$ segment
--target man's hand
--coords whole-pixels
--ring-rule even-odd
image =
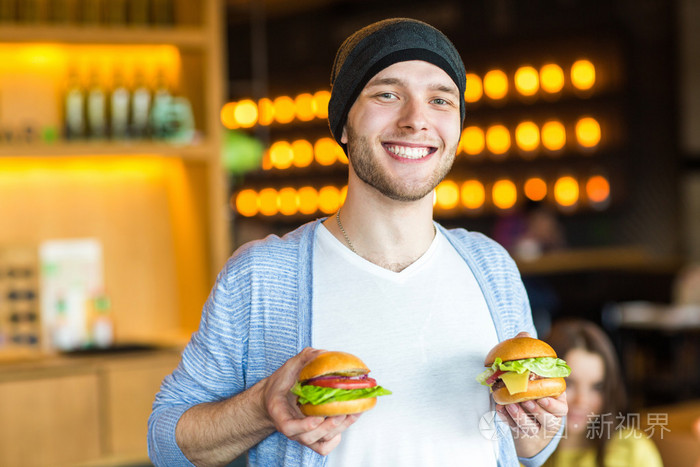
[[[568,412],[568,406],[565,392],[555,398],[549,397],[524,402],[517,404],[497,405],[496,410],[501,418],[509,425],[512,431],[516,451],[519,457],[527,458],[532,457],[544,449],[556,434],[561,426],[563,418]],[[515,337],[532,337],[526,332],[521,332]]]
[[[296,356],[290,359],[274,373],[265,380],[263,394],[264,409],[277,430],[289,438],[302,444],[322,455],[327,455],[338,445],[341,439],[341,433],[351,425],[359,418],[359,414],[328,417],[305,417],[298,408],[296,403],[297,397],[289,391],[295,383],[302,368],[310,361],[318,355],[321,351],[310,348],[306,348]]]
[[[497,405],[496,409],[500,416],[511,428],[517,453],[519,457],[527,458],[532,457],[541,451],[553,438],[561,426],[563,417],[567,414],[568,408],[565,392],[555,398],[548,397],[524,402],[517,404]]]

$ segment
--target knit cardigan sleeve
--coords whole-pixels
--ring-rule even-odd
[[[308,343],[300,329],[310,318],[310,299],[308,289],[309,239],[314,230],[307,225],[281,238],[272,235],[263,240],[247,244],[236,251],[219,274],[203,309],[199,327],[184,350],[180,364],[163,382],[154,402],[148,425],[149,456],[155,465],[191,465],[179,448],[175,440],[175,428],[179,419],[185,411],[197,404],[229,398],[247,389],[271,374],[287,360],[298,353]],[[250,454],[266,458],[275,451],[274,457],[297,459],[310,455],[297,444],[276,433],[259,444]]]

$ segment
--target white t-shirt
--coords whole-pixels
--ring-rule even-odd
[[[482,292],[466,263],[442,234],[438,233],[426,253],[410,266],[398,273],[381,268],[353,253],[323,227],[317,230],[314,248],[313,283],[312,341],[315,348],[352,352],[366,363],[378,384],[392,391],[392,395],[379,397],[375,408],[363,414],[357,422],[342,434],[341,444],[328,456],[328,466],[419,466],[496,465],[497,443],[479,431],[480,418],[489,413],[489,390],[474,380],[483,369],[483,360],[488,350],[497,343],[497,335]]]

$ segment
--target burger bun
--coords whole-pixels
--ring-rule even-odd
[[[372,409],[376,403],[376,397],[372,398],[366,398],[347,401],[340,401],[321,404],[317,405],[309,404],[304,404],[299,406],[302,413],[307,416],[318,416],[325,417],[330,416],[354,414],[363,412]]]
[[[563,393],[566,389],[566,383],[564,378],[559,377],[557,378],[544,378],[529,381],[527,391],[514,394],[511,394],[506,387],[499,388],[493,391],[492,394],[494,401],[499,404],[504,405],[516,403],[548,397],[556,397]]]

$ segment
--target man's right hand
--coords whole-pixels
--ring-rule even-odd
[[[328,455],[340,442],[342,433],[359,418],[360,414],[346,415],[330,417],[308,417],[303,415],[296,404],[297,397],[289,391],[297,380],[302,368],[322,351],[308,347],[290,359],[264,381],[263,398],[264,409],[277,431],[322,455]]]

